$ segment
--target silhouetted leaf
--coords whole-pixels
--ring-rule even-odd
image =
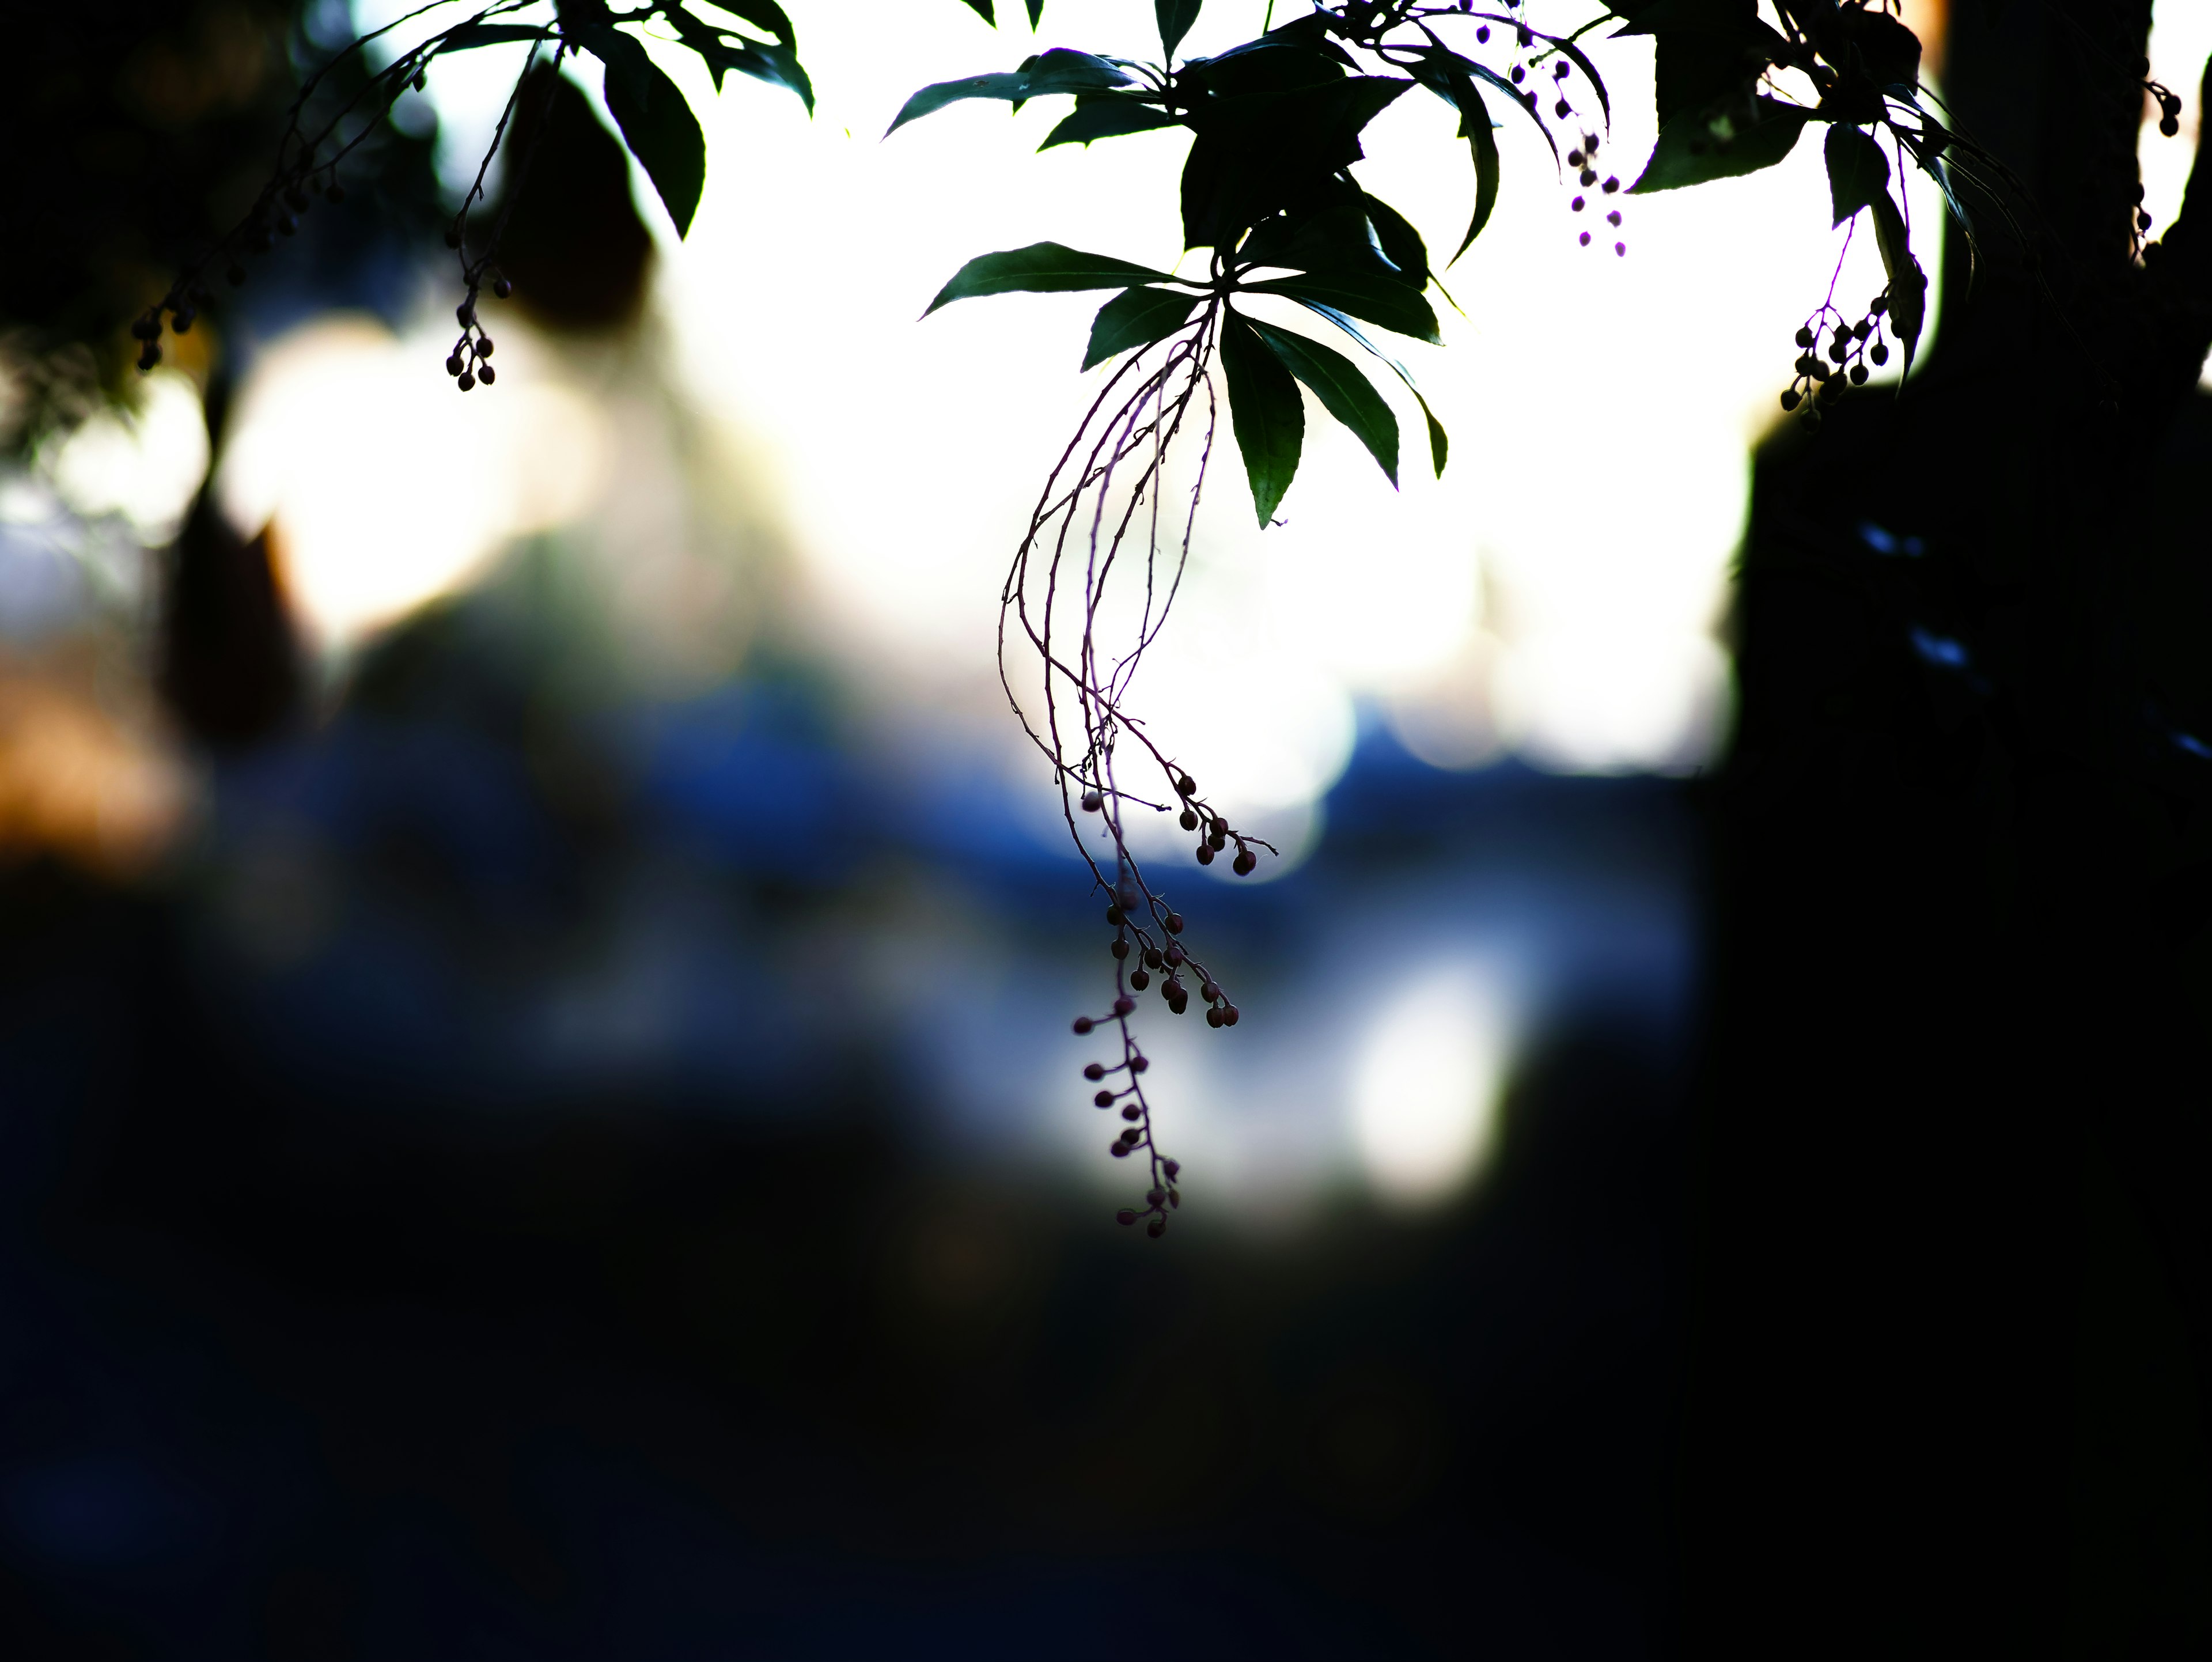
[[[963,2],[988,24],[995,28],[995,20],[993,0],[963,0]]]
[[[1330,307],[1305,301],[1306,307],[1335,326],[1356,343],[1393,370],[1418,400],[1426,421],[1434,468],[1439,478],[1446,464],[1449,447],[1448,435],[1431,409],[1406,365],[1381,350],[1347,316]]]
[[[1425,298],[1398,281],[1346,272],[1316,272],[1293,277],[1271,279],[1248,285],[1245,292],[1278,294],[1308,303],[1326,306],[1393,331],[1434,344],[1441,344],[1435,315]]]
[[[1155,0],[1156,17],[1165,60],[1171,60],[1178,46],[1198,15],[1202,0]]]
[[[471,22],[461,25],[449,32],[440,46],[441,52],[471,49],[489,46],[549,39],[551,32],[545,27],[520,25],[477,23]]]
[[[1266,528],[1295,476],[1302,451],[1304,417],[1302,403],[1292,374],[1248,323],[1232,313],[1224,316],[1219,350],[1237,441],[1244,461],[1259,524]]]
[[[1872,201],[1875,195],[1886,193],[1890,177],[1889,163],[1876,143],[1856,127],[1837,124],[1831,126],[1823,146],[1831,188],[1835,224],[1840,225]]]
[[[1325,409],[1358,437],[1395,488],[1399,446],[1399,429],[1395,414],[1358,368],[1341,354],[1303,337],[1251,320],[1250,326],[1294,376],[1312,390]]]
[[[1085,370],[1121,352],[1152,344],[1173,334],[1187,325],[1202,297],[1152,287],[1133,287],[1105,303],[1095,318],[1082,369]]]
[[[1474,78],[1486,82],[1505,94],[1538,128],[1558,161],[1559,154],[1555,137],[1537,112],[1533,90],[1526,94],[1504,77],[1474,60],[1461,58],[1460,62]]]
[[[1706,107],[1679,114],[1662,129],[1651,157],[1630,192],[1641,193],[1684,187],[1761,170],[1781,161],[1798,141],[1809,112],[1761,95],[1753,101],[1753,119],[1746,125],[1741,108],[1730,100],[1727,107]]]
[[[1429,277],[1429,265],[1425,242],[1415,228],[1394,209],[1370,194],[1364,197],[1365,210],[1383,255],[1398,269],[1400,278],[1419,290],[1425,288]]]
[[[1363,200],[1358,206],[1348,201],[1303,216],[1274,216],[1259,224],[1237,248],[1239,262],[1297,270],[1354,273],[1389,281],[1405,281],[1402,272],[1384,253]],[[1355,186],[1346,192],[1357,200],[1360,199]]]
[[[569,33],[606,64],[605,98],[627,143],[652,180],[681,237],[687,234],[703,188],[705,143],[699,125],[678,88],[651,59],[638,40],[606,24],[570,26]]]
[[[926,87],[914,94],[901,109],[885,136],[903,125],[957,101],[976,98],[1001,100],[1018,105],[1031,98],[1055,94],[1100,91],[1127,84],[1129,76],[1111,64],[1091,54],[1054,48],[1034,58],[1023,68],[1011,73],[981,75]]]
[[[987,254],[970,260],[944,287],[922,315],[926,316],[955,300],[1012,292],[1055,292],[1126,287],[1136,283],[1176,282],[1174,276],[1106,256],[1086,253],[1050,242],[1041,242],[1017,250]]]
[[[713,0],[713,3],[761,29],[785,46],[795,47],[795,33],[790,21],[775,0]]]
[[[1039,147],[1040,150],[1070,143],[1089,143],[1101,138],[1127,135],[1178,125],[1179,119],[1158,107],[1132,96],[1107,94],[1079,98],[1075,111],[1055,126]]]

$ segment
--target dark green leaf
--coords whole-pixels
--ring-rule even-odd
[[[1171,62],[1176,49],[1198,15],[1202,0],[1155,0],[1156,18],[1164,52],[1164,60]]]
[[[1219,350],[1237,441],[1244,461],[1260,527],[1268,526],[1296,474],[1302,448],[1304,412],[1293,375],[1247,323],[1231,313],[1224,317]]]
[[[460,25],[447,33],[440,46],[441,52],[471,49],[488,46],[549,39],[550,32],[543,27],[471,22]]]
[[[1908,374],[1925,321],[1927,277],[1909,247],[1907,231],[1900,212],[1886,190],[1869,202],[1887,278],[1887,323],[1905,349],[1899,380]]]
[[[994,0],[963,0],[963,2],[988,24],[995,28],[995,19],[994,9]]]
[[[1075,111],[1054,127],[1040,147],[1040,150],[1070,143],[1089,143],[1098,139],[1176,125],[1180,119],[1133,96],[1107,94],[1079,98]]]
[[[681,237],[688,234],[703,186],[705,143],[699,125],[675,84],[650,58],[641,42],[609,25],[572,26],[569,32],[606,64],[605,98],[627,143],[652,180]]]
[[[713,0],[713,3],[752,24],[787,46],[796,47],[795,33],[788,17],[775,0]]]
[[[1809,112],[1761,95],[1753,100],[1752,119],[1747,125],[1742,107],[1728,100],[1723,107],[1709,106],[1679,114],[1662,129],[1650,159],[1630,192],[1644,193],[1696,185],[1723,178],[1747,174],[1777,164],[1787,155],[1801,135]]]
[[[1335,326],[1360,346],[1391,368],[1413,393],[1422,408],[1428,428],[1433,465],[1439,478],[1448,457],[1449,439],[1405,365],[1380,350],[1347,316],[1330,307],[1306,301],[1308,308]]]
[[[1025,0],[1027,15],[1033,32],[1040,26],[1042,12],[1044,0]]]
[[[1430,275],[1425,246],[1417,229],[1392,207],[1370,194],[1364,198],[1367,214],[1382,252],[1400,273],[1400,279],[1418,289],[1425,289]]]
[[[1152,287],[1133,287],[1105,303],[1096,317],[1082,368],[1085,370],[1121,352],[1152,344],[1172,335],[1187,324],[1201,297]]]
[[[1395,487],[1400,433],[1395,416],[1369,380],[1350,360],[1329,348],[1300,336],[1251,320],[1251,326],[1294,376],[1310,388],[1326,410],[1361,440]]]
[[[1876,143],[1856,127],[1838,124],[1831,126],[1823,147],[1831,187],[1835,224],[1839,225],[1866,206],[1878,195],[1886,193],[1890,177],[1889,163]]]
[[[1128,75],[1105,60],[1086,53],[1055,48],[1036,57],[1013,73],[981,75],[923,88],[907,100],[886,134],[958,100],[978,98],[994,99],[1020,104],[1031,98],[1055,94],[1103,91],[1127,83]]]
[[[1272,279],[1249,285],[1245,292],[1278,294],[1308,303],[1329,307],[1386,328],[1434,344],[1441,344],[1435,315],[1425,299],[1399,281],[1344,272],[1315,272],[1292,277]]]
[[[1241,265],[1352,273],[1401,283],[1406,280],[1401,270],[1386,257],[1357,187],[1346,191],[1360,205],[1346,201],[1302,216],[1279,214],[1260,223],[1240,246],[1237,255]]]
[[[990,253],[969,261],[939,293],[923,316],[956,300],[1018,291],[1054,292],[1126,287],[1133,283],[1177,282],[1173,276],[1109,257],[1083,253],[1052,242],[1041,242],[1017,250]]]

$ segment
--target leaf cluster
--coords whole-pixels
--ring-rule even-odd
[[[1048,243],[984,256],[958,271],[932,303],[1018,289],[1118,289],[1096,317],[1084,368],[1194,329],[1217,352],[1260,521],[1269,522],[1299,463],[1304,416],[1298,386],[1360,439],[1395,484],[1399,454],[1398,419],[1358,364],[1332,346],[1248,315],[1246,296],[1289,299],[1350,338],[1371,370],[1389,369],[1420,399],[1405,367],[1374,344],[1361,325],[1436,344],[1439,333],[1426,294],[1437,280],[1420,232],[1354,177],[1364,129],[1407,90],[1420,86],[1454,108],[1475,175],[1473,211],[1451,258],[1463,256],[1492,217],[1502,172],[1492,100],[1516,107],[1560,156],[1556,124],[1585,119],[1564,94],[1587,89],[1597,107],[1583,151],[1611,115],[1610,94],[1580,40],[1602,23],[1656,42],[1660,138],[1631,192],[1679,189],[1748,174],[1780,162],[1811,123],[1829,125],[1826,154],[1837,222],[1869,212],[1890,279],[1884,301],[1909,362],[1924,322],[1926,287],[1882,144],[1936,175],[1963,220],[1952,171],[1977,155],[1929,110],[1918,81],[1920,43],[1900,21],[1867,0],[1778,0],[1769,24],[1753,0],[1619,0],[1573,37],[1544,34],[1516,7],[1498,13],[1406,0],[1336,0],[1216,55],[1176,58],[1200,0],[1156,0],[1157,61],[1058,47],[1031,55],[1013,69],[923,87],[899,111],[889,131],[964,101],[1069,96],[1073,107],[1047,134],[1042,149],[1180,127],[1190,135],[1178,191],[1185,247],[1206,255],[1205,275],[1188,278]],[[1433,464],[1441,471],[1448,449],[1443,430],[1423,399]],[[1785,96],[1784,83],[1812,85],[1814,102]],[[1536,86],[1561,94],[1547,112]],[[989,0],[968,0],[988,20]]]

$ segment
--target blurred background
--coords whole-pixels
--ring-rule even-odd
[[[655,52],[704,113],[707,193],[680,243],[580,72],[547,107],[544,187],[514,204],[495,387],[461,399],[441,369],[459,287],[439,240],[520,69],[511,47],[440,63],[350,184],[141,380],[123,323],[251,201],[301,72],[398,6],[206,0],[51,20],[29,124],[53,167],[10,186],[41,259],[7,279],[0,521],[0,1591],[21,1655],[109,1657],[1165,1655],[1644,1657],[1668,1650],[1705,860],[1698,781],[1729,742],[1728,577],[1790,341],[1835,270],[1819,158],[1626,209],[1625,254],[1583,248],[1531,135],[1510,125],[1498,216],[1447,280],[1462,307],[1413,367],[1454,440],[1449,472],[1391,492],[1341,430],[1316,426],[1279,528],[1257,535],[1223,474],[1176,616],[1137,686],[1163,740],[1285,855],[1242,885],[1175,859],[1170,888],[1244,1010],[1233,1033],[1146,1014],[1161,1128],[1188,1202],[1157,1244],[1112,1225],[1130,1190],[1067,1026],[1110,985],[1095,898],[993,673],[994,596],[1035,490],[1097,382],[1075,372],[1094,296],[1018,296],[915,318],[963,259],[1044,238],[1170,266],[1180,147],[1166,134],[1031,155],[1060,110],[966,104],[879,142],[906,93],[1034,50],[953,3],[793,8],[819,107]],[[1364,178],[1444,245],[1463,227],[1474,186],[1442,104],[1406,98],[1374,127]],[[1041,44],[1132,51],[1152,27],[1137,0],[1053,0]],[[1649,47],[1622,40],[1611,56],[1613,165],[1631,177],[1651,143]],[[2161,16],[2154,69],[2188,88],[2212,21]],[[1187,49],[1243,39],[1261,9],[1215,0]],[[1839,297],[1880,289],[1872,247],[1847,252]],[[1942,13],[1909,6],[1939,75]],[[2161,223],[2182,184],[2146,166]]]

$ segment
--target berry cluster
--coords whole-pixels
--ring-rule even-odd
[[[1581,148],[1569,150],[1566,160],[1569,166],[1578,168],[1577,183],[1585,190],[1597,185],[1604,196],[1612,197],[1622,189],[1619,176],[1607,175],[1599,186],[1599,175],[1595,165],[1600,139],[1595,134],[1583,134]],[[1623,215],[1617,207],[1606,211],[1607,224],[1618,230],[1623,223]],[[1588,204],[1585,196],[1577,193],[1571,201],[1571,210],[1581,214]],[[1592,243],[1592,234],[1586,230],[1578,234],[1579,246],[1587,247]],[[1626,240],[1616,240],[1613,245],[1616,256],[1626,256]],[[1563,72],[1566,65],[1562,63],[1559,67]]]
[[[1792,386],[1780,394],[1780,406],[1785,412],[1803,410],[1801,418],[1809,429],[1820,426],[1823,410],[1841,399],[1847,387],[1863,386],[1870,375],[1869,365],[1877,368],[1887,362],[1891,350],[1881,333],[1881,322],[1887,309],[1887,292],[1872,301],[1866,315],[1851,324],[1831,304],[1826,303],[1796,331],[1796,342],[1800,350]],[[1820,345],[1822,333],[1830,330],[1832,318],[1832,331],[1823,354]]]
[[[1109,1145],[1110,1154],[1123,1159],[1140,1149],[1149,1150],[1152,1175],[1143,1210],[1123,1208],[1116,1216],[1126,1226],[1147,1218],[1147,1233],[1156,1238],[1165,1232],[1167,1210],[1179,1206],[1178,1162],[1158,1154],[1141,1077],[1149,1065],[1130,1031],[1138,998],[1158,981],[1161,996],[1173,1014],[1186,1014],[1194,989],[1205,1006],[1207,1026],[1217,1029],[1237,1026],[1241,1014],[1212,971],[1191,954],[1184,937],[1185,918],[1146,885],[1121,834],[1117,812],[1109,811],[1107,793],[1095,787],[1084,792],[1079,803],[1084,812],[1103,813],[1116,846],[1114,881],[1099,878],[1109,895],[1104,919],[1114,933],[1108,947],[1115,964],[1115,997],[1108,1014],[1076,1017],[1073,1030],[1081,1037],[1109,1022],[1119,1027],[1122,1057],[1111,1064],[1096,1060],[1085,1066],[1084,1077],[1100,1087],[1092,1099],[1098,1109],[1118,1108],[1127,1124]],[[1201,864],[1208,863],[1233,840],[1237,849],[1232,869],[1247,875],[1257,866],[1256,848],[1276,852],[1265,840],[1232,831],[1223,816],[1197,794],[1196,782],[1186,772],[1170,769],[1184,830],[1206,829],[1196,854]],[[1103,1083],[1114,1074],[1124,1076],[1118,1086]]]
[[[462,332],[445,364],[447,374],[456,378],[459,389],[465,393],[479,382],[487,387],[495,384],[497,372],[489,362],[495,346],[492,338],[483,331],[477,314],[477,303],[480,295],[479,276],[472,277],[467,296],[456,308],[456,316]],[[502,276],[491,283],[492,294],[502,300],[512,296],[512,283]]]

